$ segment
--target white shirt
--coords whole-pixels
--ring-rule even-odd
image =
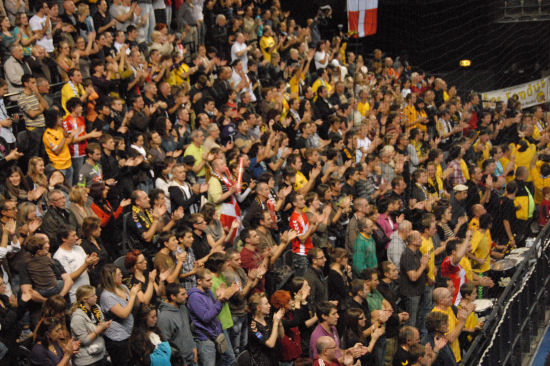
[[[0,260],[4,259],[8,253],[18,253],[21,248],[19,241],[15,242],[11,242],[4,248],[0,246]],[[5,293],[6,296],[10,297],[13,293],[10,283],[10,277],[9,279],[8,269],[3,266],[2,267],[3,274],[2,278],[6,286]]]
[[[243,88],[239,94],[239,95],[243,93],[245,91],[249,93],[251,97],[251,101],[254,102],[256,101],[256,98],[253,92],[252,85],[247,75],[245,73],[246,80],[247,80],[249,84],[248,88]],[[234,88],[241,82],[242,78],[233,70],[232,76],[230,80],[231,87]]]
[[[231,60],[232,62],[237,59],[241,60],[245,74],[248,70],[247,69],[248,56],[247,58],[247,52],[244,53],[240,56],[237,55],[237,53],[247,49],[247,44],[243,43],[234,42],[231,48]]]
[[[48,30],[40,40],[36,41],[36,44],[43,46],[48,53],[53,52],[54,50],[53,39],[52,34],[51,23]],[[37,31],[42,30],[46,23],[47,16],[42,18],[36,15],[35,15],[29,20],[29,24],[32,31]]]
[[[323,63],[320,62],[324,59],[325,59],[326,55],[326,51],[322,51],[322,52],[317,51],[315,54],[314,59],[316,69],[322,69],[327,67],[329,61],[327,56],[327,60]]]
[[[74,245],[71,250],[66,250],[60,247],[55,253],[53,257],[54,259],[58,260],[65,270],[69,274],[74,272],[83,265],[86,259],[86,254],[82,248],[78,245]],[[75,279],[69,293],[70,297],[71,303],[74,303],[76,299],[76,290],[81,286],[90,284],[88,272],[86,269],[79,277]]]
[[[356,161],[356,163],[360,162],[363,155],[363,153],[362,149],[367,150],[372,142],[368,137],[363,138],[365,139],[357,139]]]

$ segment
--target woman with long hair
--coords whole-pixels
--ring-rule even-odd
[[[73,186],[69,194],[69,199],[71,203],[69,210],[72,211],[79,225],[83,225],[82,224],[85,218],[90,217],[98,217],[88,203],[88,189],[85,187],[77,186]]]
[[[213,248],[223,246],[231,240],[233,234],[237,227],[238,221],[236,220],[234,221],[235,225],[232,224],[230,231],[226,233],[220,221],[216,216],[216,208],[214,204],[210,202],[206,202],[202,207],[200,212],[203,216],[207,224],[207,228],[205,232],[207,236],[208,244]]]
[[[27,175],[24,179],[26,186],[33,189],[29,193],[29,200],[36,203],[42,211],[45,211],[47,207],[44,193],[46,193],[48,189],[48,179],[45,173],[44,174],[45,167],[43,159],[40,157],[30,157],[28,164],[28,168]]]
[[[97,299],[96,290],[93,286],[83,285],[78,288],[76,292],[76,300],[72,308],[72,313],[70,326],[72,334],[81,344],[79,352],[74,356],[73,361],[74,365],[79,366],[102,366],[106,365],[106,353],[105,342],[102,335],[105,330],[110,327],[112,320],[106,321],[100,308],[97,304]]]
[[[40,39],[38,34],[33,34],[29,24],[29,18],[25,12],[19,12],[16,16],[14,21],[15,27],[13,33],[17,38],[17,34],[21,33],[21,44],[23,47],[25,56],[31,56],[32,50],[33,45],[36,40]],[[11,0],[6,1],[10,2]]]
[[[278,358],[275,347],[278,339],[284,336],[284,330],[282,320],[286,310],[283,308],[278,309],[273,315],[272,320],[267,317],[270,315],[271,306],[265,294],[266,293],[254,293],[249,300],[249,308],[252,318],[249,327],[249,347],[250,356],[257,366],[274,366],[278,365]]]
[[[67,303],[64,297],[60,295],[55,295],[49,297],[43,304],[41,313],[40,318],[37,323],[35,332],[34,333],[36,338],[38,333],[38,329],[43,321],[48,318],[56,318],[62,325],[62,334],[58,337],[58,341],[63,344],[68,341],[70,337],[69,328],[68,326],[70,322],[66,312],[67,307]]]
[[[72,357],[79,352],[80,345],[80,341],[74,341],[70,338],[62,347],[63,328],[64,324],[56,318],[51,317],[43,319],[36,332],[36,342],[32,349],[30,357],[30,361],[32,365],[43,366],[70,366]]]
[[[368,350],[367,354],[361,357],[361,363],[366,365],[373,364],[374,360],[371,355],[375,345],[378,340],[384,333],[384,327],[378,327],[372,332],[369,341],[363,334],[367,326],[365,315],[361,309],[355,308],[348,308],[344,313],[342,318],[343,329],[344,329],[342,337],[342,349],[346,349],[352,347],[358,343],[368,344],[367,348]]]
[[[107,196],[110,188],[101,182],[94,182],[90,187],[90,196],[93,200],[91,207],[93,211],[101,221],[101,238],[106,247],[113,258],[117,256],[118,254],[115,246],[119,237],[119,228],[116,221],[121,217],[124,207],[130,205],[131,201],[130,199],[123,199],[115,210],[107,198]]]
[[[334,300],[338,301],[340,309],[344,308],[344,304],[349,297],[349,284],[352,276],[351,267],[348,263],[348,255],[346,249],[340,248],[335,248],[330,255],[332,259],[332,263],[330,265],[330,270],[327,281],[328,287],[329,300]]]
[[[84,219],[81,227],[82,233],[82,239],[81,246],[87,255],[91,255],[92,253],[96,253],[99,259],[99,262],[91,268],[89,266],[88,271],[90,279],[90,283],[96,286],[100,284],[100,274],[102,269],[107,263],[111,263],[112,259],[109,253],[102,244],[101,237],[101,220],[95,216],[91,216]]]
[[[79,54],[75,53],[76,54],[72,55],[72,51],[69,43],[65,41],[61,41],[59,44],[57,49],[58,55],[56,59],[57,63],[57,68],[63,81],[68,81],[68,73],[71,69],[79,67]]]
[[[17,225],[18,231],[20,236],[26,238],[30,238],[40,227],[42,223],[41,219],[37,216],[37,206],[30,202],[23,202],[18,206],[17,221]]]
[[[6,16],[0,17],[1,41],[1,47],[2,51],[3,59],[7,59],[10,55],[10,48],[14,45],[20,44],[21,36],[17,36],[14,32],[10,31],[11,25],[10,19]]]
[[[133,249],[127,253],[124,261],[124,265],[131,275],[126,282],[128,286],[133,286],[137,284],[141,286],[137,294],[140,303],[145,304],[153,303],[155,304],[159,302],[159,298],[164,291],[164,281],[160,281],[160,286],[156,281],[157,270],[155,269],[149,272],[147,269],[148,266],[147,259],[143,253],[137,249]]]
[[[149,304],[143,304],[137,313],[136,320],[130,340],[130,348],[133,365],[140,366],[170,366],[171,348],[169,343],[163,340],[162,333],[157,324],[157,311],[155,307]]]
[[[140,284],[134,285],[130,291],[122,282],[122,271],[113,264],[108,264],[102,268],[101,279],[103,290],[100,297],[101,310],[108,318],[113,320],[111,325],[104,333],[105,343],[113,365],[117,365],[126,366],[130,357],[128,340],[131,334],[134,323],[132,311],[137,298],[137,294],[141,288]]]
[[[21,170],[18,166],[11,166],[8,170],[6,176],[4,190],[4,196],[9,199],[15,200],[19,203],[29,200],[32,196],[23,178],[23,174]]]

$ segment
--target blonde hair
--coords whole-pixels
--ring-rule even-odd
[[[32,179],[33,183],[46,187],[48,186],[48,180],[47,176],[43,173],[38,173],[37,168],[36,170],[36,165],[40,162],[44,163],[43,159],[40,157],[33,157],[29,159],[28,166],[28,176]]]
[[[84,201],[84,194],[87,193],[87,188],[78,186],[74,186],[71,190],[69,194],[69,200],[73,203],[84,205],[87,203],[85,202]]]
[[[76,291],[76,300],[74,303],[72,307],[71,312],[72,313],[78,308],[78,304],[83,304],[91,297],[95,294],[96,294],[96,289],[94,286],[88,285],[81,285]]]

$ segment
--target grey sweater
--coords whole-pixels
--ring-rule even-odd
[[[185,364],[194,364],[193,358],[194,358],[193,350],[197,347],[193,338],[193,335],[191,331],[188,311],[185,305],[181,305],[176,307],[163,301],[159,306],[158,311],[158,318],[157,325],[160,329],[164,338],[174,347],[180,351],[181,357]]]
[[[96,326],[88,316],[80,309],[78,307],[72,315],[70,327],[71,327],[71,332],[74,338],[81,341],[80,351],[73,357],[73,364],[78,366],[81,365],[89,365],[103,359],[105,355],[105,345],[103,337],[99,335],[92,341],[89,336],[96,328]],[[104,320],[102,315],[101,320]]]

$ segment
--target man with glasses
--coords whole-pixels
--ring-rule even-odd
[[[309,252],[307,256],[310,264],[305,273],[304,276],[311,288],[310,299],[312,303],[317,304],[323,301],[328,301],[328,289],[327,278],[324,274],[323,271],[326,261],[325,253],[320,248],[314,247]]]
[[[56,251],[60,244],[58,241],[58,234],[63,230],[68,227],[74,230],[78,233],[80,229],[75,215],[66,207],[66,196],[61,190],[53,190],[48,195],[49,208],[43,218],[42,231],[49,237],[52,248],[52,252]]]

